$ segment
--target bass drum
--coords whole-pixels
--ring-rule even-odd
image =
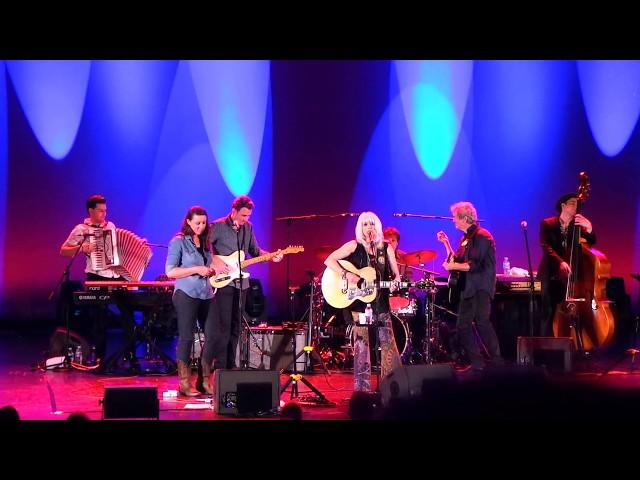
[[[406,353],[409,349],[410,335],[410,329],[408,323],[394,314],[390,314],[391,319],[395,342],[401,357],[404,358]],[[355,342],[354,324],[352,323],[347,326],[346,336],[349,340],[349,346],[353,349]],[[369,338],[370,346],[373,356],[373,349],[376,342],[372,336],[375,332],[374,327],[369,327]],[[375,357],[372,357],[372,363]]]

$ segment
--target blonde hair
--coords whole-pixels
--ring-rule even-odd
[[[379,249],[383,246],[383,235],[381,222],[378,216],[372,212],[368,211],[366,212],[362,212],[359,217],[355,229],[355,237],[357,242],[366,246],[369,244],[369,240],[363,236],[363,223],[367,221],[373,222],[375,229],[375,233],[374,242]]]
[[[466,218],[468,223],[472,224],[477,222],[477,213],[476,209],[472,203],[468,202],[459,202],[454,204],[449,208],[452,214],[460,219]]]

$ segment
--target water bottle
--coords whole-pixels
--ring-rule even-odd
[[[76,347],[76,349],[74,357],[74,362],[77,364],[82,364],[83,358],[82,346],[80,345]]]
[[[69,362],[73,362],[75,357],[74,350],[72,346],[68,346],[67,351],[67,361]]]
[[[502,263],[503,269],[503,273],[506,275],[510,275],[511,268],[509,259],[508,257],[504,257],[503,264]]]
[[[365,320],[368,325],[369,325],[373,323],[373,313],[372,308],[370,303],[369,302],[366,306],[365,311]]]

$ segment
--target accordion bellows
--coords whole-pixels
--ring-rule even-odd
[[[109,268],[129,281],[140,281],[152,255],[152,251],[145,241],[134,233],[123,228],[115,228],[115,237],[112,230],[93,227],[90,241],[97,243],[96,250],[90,255],[93,268],[97,271]]]

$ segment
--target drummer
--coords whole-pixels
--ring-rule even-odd
[[[407,267],[404,257],[407,253],[399,249],[400,238],[400,234],[399,230],[393,227],[386,227],[383,231],[384,240],[388,242],[394,251],[402,281],[410,281],[412,277],[411,272]]]

